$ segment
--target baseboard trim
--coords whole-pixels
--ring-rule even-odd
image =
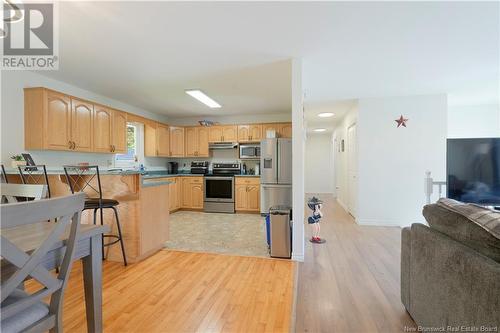
[[[292,254],[292,260],[300,262],[304,262],[304,254],[300,254],[296,255],[297,254]]]

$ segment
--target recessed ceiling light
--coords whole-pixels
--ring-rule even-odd
[[[319,132],[324,132],[327,130],[324,128],[317,128],[312,131]]]
[[[200,90],[199,89],[195,89],[193,90],[186,90],[185,92],[189,95],[206,105],[211,108],[221,108],[221,105],[219,104]]]
[[[318,117],[324,118],[333,117],[334,115],[334,113],[328,112],[323,112],[325,113],[320,113],[319,112]]]

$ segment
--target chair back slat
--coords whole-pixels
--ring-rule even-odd
[[[10,184],[0,183],[0,194],[2,197],[2,199],[6,199],[8,203],[12,203],[17,202],[16,197],[21,197],[35,200],[39,200],[46,197],[47,189],[47,185],[15,184]]]
[[[72,193],[83,192],[87,193],[88,197],[102,199],[102,192],[99,169],[98,165],[92,166],[81,166],[64,166],[65,176],[66,174],[66,179]]]
[[[9,303],[1,308],[1,321],[20,313],[46,296],[51,295],[48,317],[53,316],[60,317],[62,309],[62,295],[67,282],[73,261],[75,246],[77,241],[81,215],[84,206],[85,194],[81,193],[65,197],[43,200],[6,204],[1,206],[1,228],[19,227],[24,225],[38,223],[44,220],[58,218],[51,231],[42,242],[34,251],[27,253],[10,241],[5,235],[0,235],[1,243],[1,257],[16,267],[16,271],[1,283],[1,298],[2,302],[9,297],[25,279],[32,277],[39,281],[43,287],[26,297]],[[65,242],[64,254],[58,275],[55,277],[41,264],[49,251],[54,248],[54,245],[62,239],[64,234],[68,232],[69,226],[69,234]]]
[[[30,166],[26,165],[18,166],[19,173],[23,184],[42,184],[47,186],[47,197],[49,198],[51,197],[50,186],[47,171],[45,165],[32,165]]]
[[[4,165],[2,164],[0,165],[1,167],[1,177],[2,177],[0,181],[2,183],[8,183],[8,180]]]

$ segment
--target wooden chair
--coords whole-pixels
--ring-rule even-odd
[[[20,184],[10,184],[0,183],[0,194],[2,197],[2,202],[13,203],[18,202],[17,198],[21,197],[34,200],[39,200],[46,197],[47,189],[46,185]]]
[[[93,210],[93,223],[96,224],[97,211],[99,210],[100,214],[100,223],[102,226],[104,221],[103,214],[103,209],[112,209],[114,212],[115,220],[117,227],[117,234],[109,234],[103,235],[103,243],[102,248],[103,258],[105,258],[104,251],[104,247],[113,245],[119,242],[120,244],[124,265],[127,266],[127,262],[118,212],[116,208],[119,204],[118,200],[102,198],[102,190],[99,170],[99,166],[64,166],[67,181],[72,193],[79,192],[86,192],[89,197],[85,201],[84,210]],[[113,238],[114,240],[107,243],[104,242],[104,238]]]
[[[0,165],[1,167],[1,174],[2,180],[1,178],[1,183],[8,183],[8,180],[6,172],[3,164]]]
[[[62,312],[64,292],[72,265],[74,252],[80,224],[81,212],[84,206],[85,197],[82,193],[59,198],[21,202],[1,205],[1,229],[17,227],[30,224],[34,224],[51,219],[58,218],[58,222],[54,223],[52,231],[37,249],[30,253],[25,252],[3,236],[1,236],[1,257],[18,268],[14,273],[1,283],[1,329],[3,333],[12,332],[43,332],[49,330],[53,332],[62,332]],[[65,251],[59,273],[55,277],[40,264],[47,252],[62,238],[69,225],[69,234],[66,243]],[[27,278],[34,278],[42,285],[40,289],[30,294],[17,287]],[[48,305],[42,300],[50,295],[50,301]]]
[[[25,166],[18,166],[19,173],[23,184],[42,184],[47,186],[47,197],[50,198],[51,194],[49,182],[47,173],[45,165],[37,165],[29,166],[23,165]]]

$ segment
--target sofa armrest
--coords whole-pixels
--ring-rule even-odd
[[[403,304],[407,310],[409,309],[410,297],[410,269],[411,247],[411,231],[410,227],[404,227],[401,232],[401,263],[400,272],[401,296],[401,300]]]

